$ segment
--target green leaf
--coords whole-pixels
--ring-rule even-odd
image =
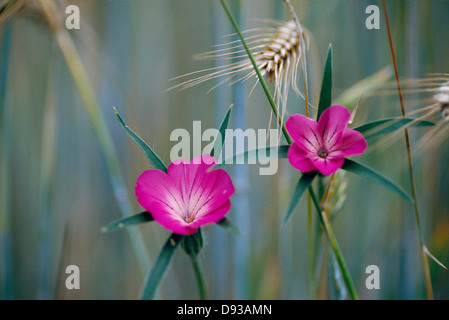
[[[150,271],[145,282],[142,292],[141,297],[142,300],[149,300],[153,299],[160,282],[163,277],[166,270],[169,264],[176,249],[184,238],[184,236],[173,233],[168,239],[162,249],[156,261]]]
[[[181,246],[186,253],[188,255],[192,257],[193,258],[197,256],[201,250],[203,246],[203,240],[202,235],[200,227],[197,232],[195,234],[189,235],[185,237],[181,244]]]
[[[230,115],[233,107],[233,105],[231,105],[227,112],[219,129],[219,136],[216,137],[214,143],[213,147],[210,154],[212,156],[214,156],[216,151],[217,151],[217,158],[219,157],[221,153],[222,147],[225,141],[226,130],[228,127]],[[221,136],[221,141],[217,138]]]
[[[243,152],[223,160],[221,164],[217,164],[214,168],[221,168],[229,164],[243,163],[256,162],[260,153],[263,153],[264,156],[267,155],[267,157],[272,158],[276,157],[277,158],[287,158],[288,149],[291,146],[287,145],[280,145],[282,146],[269,147],[251,150]],[[278,153],[274,156],[273,155],[274,153]]]
[[[419,120],[407,118],[403,118],[374,133],[367,136],[366,135],[366,139],[368,139],[384,134],[390,133],[401,129],[407,127],[407,128],[420,127],[433,126],[436,124],[432,122],[425,120]],[[414,122],[413,124],[409,125],[408,124],[412,122]]]
[[[401,187],[388,178],[371,168],[363,164],[361,164],[352,160],[345,159],[342,169],[353,173],[363,177],[384,187],[396,193],[405,199],[411,202],[413,201],[409,194]]]
[[[376,136],[393,132],[407,126],[408,128],[417,127],[435,126],[435,123],[426,120],[412,119],[414,118],[393,117],[395,118],[390,118],[378,120],[362,125],[354,129],[365,135],[366,139],[372,138]],[[388,124],[377,131],[373,133],[367,135],[366,133],[371,131],[380,127],[385,124]],[[408,124],[413,123],[410,125]]]
[[[116,220],[112,222],[101,228],[101,231],[104,233],[110,232],[118,229],[143,223],[148,222],[154,221],[154,219],[150,213],[146,211],[140,213],[124,217]]]
[[[118,119],[120,123],[127,133],[136,143],[144,153],[145,155],[153,166],[155,168],[161,170],[165,172],[167,171],[167,167],[165,165],[154,151],[147,145],[143,139],[142,139],[127,126],[122,118],[119,114],[117,110],[114,107],[114,110]]]
[[[284,223],[287,223],[289,219],[300,199],[309,186],[311,185],[318,172],[317,171],[313,171],[311,172],[303,173],[302,177],[300,178],[292,196],[287,212],[284,219]]]
[[[217,225],[223,228],[228,232],[232,234],[239,234],[239,231],[235,224],[225,217],[218,222],[217,221]]]
[[[325,66],[321,90],[317,116],[317,122],[321,115],[325,110],[331,106],[332,102],[332,45],[329,45],[328,53]]]
[[[392,118],[382,119],[370,122],[362,125],[355,128],[353,129],[363,134],[364,133],[368,131],[372,130],[376,128],[397,118],[395,117],[396,118]]]

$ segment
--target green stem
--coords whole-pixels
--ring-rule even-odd
[[[310,186],[309,192],[319,214],[320,219],[325,229],[332,248],[337,258],[337,261],[341,270],[352,299],[357,300],[358,296],[355,289],[345,262],[329,221],[322,211],[318,200],[312,188]],[[220,0],[223,7],[237,33],[254,68],[258,76],[260,82],[278,122],[280,125],[287,142],[291,145],[292,140],[286,129],[281,116],[269,90],[265,80],[260,72],[249,48],[240,30],[238,25],[225,1],[226,0]]]
[[[329,220],[325,212],[321,208],[319,201],[312,187],[310,185],[309,191],[316,209],[318,213],[319,218],[325,230],[328,240],[335,255],[339,266],[342,272],[344,280],[349,292],[352,299],[357,301],[359,298],[349,272],[345,261]]]
[[[226,0],[220,0],[221,3],[226,13],[237,33],[254,68],[256,72],[262,87],[266,95],[271,107],[273,112],[275,115],[278,122],[281,127],[287,142],[290,144],[292,143],[292,139],[287,131],[281,115],[268,88],[268,86],[258,67],[256,62],[242,34],[237,22],[234,17],[225,1]]]
[[[197,256],[191,256],[191,261],[194,271],[197,282],[200,298],[202,300],[207,300],[207,294],[205,285],[204,280],[199,262]]]
[[[315,295],[315,246],[313,230],[312,202],[311,197],[312,195],[308,194],[308,231],[309,253],[309,295],[312,300]]]

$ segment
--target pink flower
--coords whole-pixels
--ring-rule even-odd
[[[294,141],[288,151],[288,158],[292,166],[302,172],[308,172],[317,170],[324,175],[330,175],[337,171],[343,165],[345,157],[364,153],[367,146],[366,139],[358,132],[347,128],[351,115],[345,106],[333,105],[323,112],[318,122],[302,115],[296,114],[292,115],[286,123],[286,128]]]
[[[229,199],[235,191],[231,179],[225,170],[219,169],[209,170],[216,162],[215,158],[209,155],[197,156],[190,162],[180,159],[170,164],[166,173],[156,169],[144,171],[137,180],[135,190],[138,201],[144,209],[151,213],[154,219],[165,228],[177,234],[188,235],[196,233],[199,227],[218,222],[229,212],[231,204]]]

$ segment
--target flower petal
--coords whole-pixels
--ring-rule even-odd
[[[204,155],[195,157],[191,162],[189,162],[183,159],[179,159],[175,161],[170,164],[167,170],[167,174],[172,178],[176,186],[180,191],[182,195],[183,203],[187,206],[192,193],[199,189],[200,184],[202,183],[203,177],[209,168],[213,166],[216,162],[215,158],[209,155]]]
[[[154,219],[164,227],[169,230],[176,233],[186,235],[195,233],[200,226],[216,222],[222,219],[230,209],[230,203],[229,199],[235,191],[232,181],[226,171],[219,169],[208,171],[216,162],[214,157],[207,155],[194,158],[190,163],[182,158],[170,164],[166,173],[159,170],[146,170],[138,179],[136,185],[136,195],[140,204],[153,215]]]
[[[308,172],[312,171],[317,170],[317,169],[314,164],[310,159],[311,155],[305,151],[301,147],[300,148],[296,142],[293,142],[290,147],[287,154],[290,164],[296,169],[302,172]]]
[[[161,202],[154,201],[151,205],[151,213],[155,220],[165,228],[175,233],[183,235],[190,235],[196,233],[198,228],[191,223],[186,222],[180,218],[175,218],[171,213],[169,208]]]
[[[323,143],[324,150],[329,150],[333,148],[340,141],[342,133],[347,127],[351,115],[346,107],[338,105],[333,105],[324,111],[321,115],[318,124],[318,131]]]
[[[334,148],[334,149],[330,151],[330,156],[345,157],[364,153],[367,147],[367,143],[365,139],[361,133],[355,130],[350,129],[346,129],[343,133],[341,140]]]
[[[203,182],[198,193],[193,194],[189,202],[189,206],[192,210],[195,216],[195,220],[199,219],[203,216],[209,215],[209,213],[215,211],[225,203],[234,194],[235,190],[232,181],[227,172],[221,169],[216,169],[205,174],[203,178]]]
[[[289,117],[286,123],[286,128],[292,138],[304,151],[312,153],[319,153],[321,146],[321,141],[318,135],[318,123],[315,121],[309,118],[299,114],[294,114]]]
[[[165,173],[159,170],[147,170],[140,175],[136,182],[135,191],[138,202],[144,209],[151,213],[155,220],[162,225],[173,232],[177,232],[178,226],[187,224],[182,217],[182,215],[186,210],[181,194],[170,177]]]
[[[205,214],[200,217],[189,225],[191,227],[197,228],[202,226],[207,225],[218,222],[219,221],[229,212],[231,208],[231,204],[230,200],[225,201],[220,207],[218,207],[213,211],[209,211]]]
[[[312,159],[312,161],[317,170],[322,174],[326,176],[330,175],[334,173],[343,166],[344,160],[344,158],[340,158],[328,157],[326,158],[316,157]]]

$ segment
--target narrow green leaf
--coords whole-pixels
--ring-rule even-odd
[[[362,125],[354,129],[363,134],[365,133],[365,138],[367,139],[372,138],[376,136],[393,132],[398,130],[406,126],[409,128],[415,127],[419,127],[434,126],[435,123],[425,120],[421,120],[412,118],[394,117],[395,118],[390,118],[378,120]],[[381,125],[386,125],[374,133],[368,134],[366,133],[383,126]],[[410,125],[408,124],[413,123]]]
[[[363,177],[384,187],[396,193],[405,199],[411,202],[413,201],[409,194],[401,187],[388,178],[371,168],[363,164],[353,161],[354,160],[345,159],[342,169],[346,170]]]
[[[228,232],[232,234],[239,234],[239,231],[235,224],[231,222],[228,218],[225,217],[218,222],[217,221],[217,225],[223,228]]]
[[[317,116],[317,121],[321,115],[325,110],[331,106],[332,100],[332,45],[329,45],[329,47],[325,66],[321,90]]]
[[[140,148],[153,166],[155,168],[161,170],[165,172],[167,171],[167,167],[166,166],[161,160],[155,152],[147,145],[143,139],[142,139],[127,126],[122,118],[119,114],[117,110],[114,107],[114,110],[118,119],[120,123],[127,133],[135,142]]]
[[[214,156],[217,151],[217,157],[215,158],[219,158],[221,153],[222,147],[225,141],[225,138],[226,130],[228,127],[230,115],[233,107],[233,105],[231,105],[227,112],[219,129],[219,136],[215,138],[214,144],[210,154],[212,156]],[[217,138],[221,137],[220,138],[220,139]]]
[[[434,126],[436,124],[432,122],[425,120],[419,120],[407,118],[403,118],[374,133],[366,136],[365,138],[368,139],[384,134],[390,133],[401,129],[405,127],[409,128],[418,127]],[[410,125],[407,125],[412,122],[415,122]]]
[[[287,223],[289,219],[300,199],[309,186],[311,185],[314,179],[318,172],[317,171],[313,171],[311,172],[303,173],[302,177],[300,178],[292,196],[287,212],[284,219],[284,223]]]
[[[269,158],[287,158],[288,149],[291,146],[287,145],[281,145],[281,146],[261,148],[246,151],[225,159],[221,163],[216,165],[214,168],[221,168],[229,164],[256,162],[261,152],[265,158],[265,154]]]
[[[145,282],[141,296],[141,300],[149,300],[153,299],[160,282],[163,277],[166,270],[176,249],[184,238],[184,236],[173,233],[168,239],[165,244],[160,253],[156,261],[150,271]]]
[[[366,132],[374,129],[397,118],[395,117],[396,118],[391,118],[376,120],[362,125],[355,128],[353,129],[363,134],[364,133]]]
[[[150,213],[146,211],[136,214],[127,216],[120,219],[118,219],[102,227],[101,230],[104,233],[110,232],[118,229],[143,223],[148,222],[154,221],[154,219]]]

